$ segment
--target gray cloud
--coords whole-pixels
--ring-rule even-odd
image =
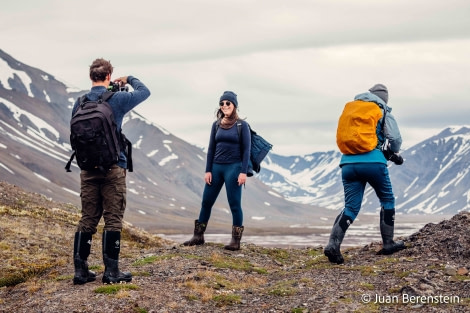
[[[339,1],[252,1],[180,0],[170,1],[98,2],[94,1],[62,2],[43,0],[24,5],[21,0],[3,4],[0,14],[0,34],[3,50],[25,63],[42,69],[71,85],[84,89],[89,88],[88,66],[95,57],[105,57],[113,62],[116,76],[132,74],[142,79],[152,91],[152,97],[136,110],[186,140],[205,146],[219,96],[225,90],[233,90],[239,94],[240,112],[254,127],[274,143],[276,152],[284,154],[301,154],[336,148],[334,138],[337,119],[345,103],[377,82],[385,83],[390,91],[390,103],[402,129],[405,147],[449,125],[467,123],[470,93],[468,73],[470,69],[470,4],[467,0],[434,1],[375,0]]]

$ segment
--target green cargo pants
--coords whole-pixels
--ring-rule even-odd
[[[102,216],[105,224],[104,231],[122,231],[122,222],[126,205],[126,169],[113,165],[109,171],[105,175],[99,171],[86,171],[82,170],[80,174],[81,182],[81,195],[82,215],[76,231],[83,232],[90,232],[94,235],[97,231],[97,226]]]

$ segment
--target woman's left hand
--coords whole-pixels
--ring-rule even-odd
[[[247,177],[248,176],[244,173],[240,173],[238,177],[238,185],[240,186],[244,184],[245,184]]]

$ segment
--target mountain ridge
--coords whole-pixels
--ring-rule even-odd
[[[79,170],[74,161],[71,173],[66,174],[63,168],[71,154],[68,136],[71,108],[76,98],[85,92],[71,88],[44,71],[23,64],[0,50],[0,65],[4,72],[0,79],[0,171],[2,179],[57,200],[79,205]],[[203,149],[176,137],[159,124],[150,121],[132,110],[124,119],[123,130],[134,145],[135,171],[128,176],[128,208],[126,212],[126,220],[155,233],[179,234],[188,230],[199,213],[199,206],[204,185],[203,176],[206,155]],[[242,201],[247,225],[247,233],[272,231],[309,233],[311,225],[322,226],[331,226],[333,219],[342,208],[344,201],[339,164],[341,154],[337,151],[327,151],[301,156],[281,156],[270,152],[262,165],[262,172],[247,181]],[[389,169],[396,200],[398,215],[419,214],[434,214],[451,215],[470,208],[470,192],[465,186],[470,186],[468,125],[445,129],[441,132],[402,152],[406,162],[401,167],[390,164]],[[223,189],[213,210],[209,228],[215,232],[227,232],[230,228],[230,211],[226,202],[225,192]],[[380,206],[373,191],[367,188],[361,212],[377,213]],[[297,225],[305,225],[303,230],[298,230]],[[371,219],[366,215],[361,215],[364,220]],[[458,158],[451,158],[453,152]]]
[[[0,50],[0,61],[4,73],[0,78],[0,169],[3,180],[16,184],[30,191],[37,192],[57,200],[79,205],[79,170],[74,161],[72,165],[72,173],[66,173],[64,167],[71,154],[69,139],[69,124],[72,106],[76,98],[87,91],[77,91],[56,80],[54,76],[40,70],[23,64]],[[134,172],[128,174],[128,203],[125,219],[132,223],[149,231],[171,233],[180,233],[192,227],[194,219],[198,217],[204,184],[205,152],[200,148],[186,142],[170,133],[163,127],[146,119],[135,111],[131,111],[125,118],[123,124],[123,131],[133,144]],[[242,202],[248,232],[276,227],[288,229],[290,224],[295,224],[304,219],[318,220],[320,216],[327,216],[331,213],[325,209],[290,202],[256,178],[250,178],[245,186]],[[231,232],[231,218],[224,189],[212,211],[210,227],[212,231]]]

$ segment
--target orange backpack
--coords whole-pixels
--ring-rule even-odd
[[[359,100],[355,100],[346,104],[340,117],[338,123],[336,138],[337,145],[342,154],[359,154],[371,151],[378,146],[378,140],[376,131],[378,122],[383,114],[379,106],[374,102],[368,102]]]

